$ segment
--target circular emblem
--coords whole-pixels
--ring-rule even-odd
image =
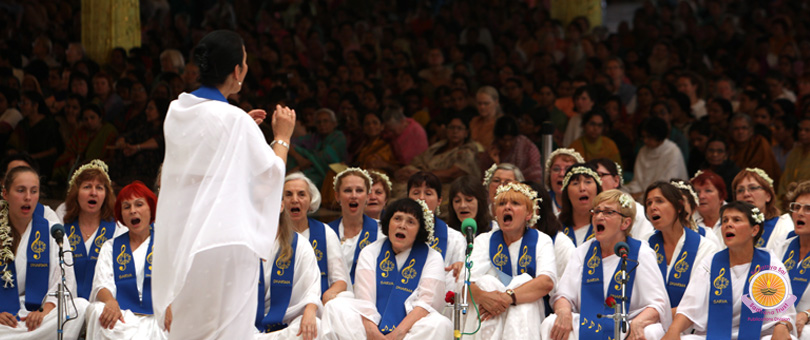
[[[777,272],[772,270],[765,270],[754,275],[751,279],[749,286],[749,294],[753,300],[760,308],[767,309],[774,308],[783,303],[788,298],[787,291],[788,280],[784,276]]]

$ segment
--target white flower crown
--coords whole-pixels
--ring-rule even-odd
[[[96,169],[101,171],[107,178],[108,182],[112,183],[108,173],[109,169],[108,165],[104,161],[97,159],[95,159],[75,170],[69,182],[68,188],[70,189],[75,183],[76,178],[83,172],[90,169]]]
[[[428,232],[428,237],[427,244],[431,244],[434,239],[435,230],[434,223],[434,216],[430,209],[425,201],[418,199],[414,200],[421,205],[423,211],[423,215],[425,222],[425,227]]]
[[[569,170],[565,176],[563,182],[563,188],[567,187],[571,178],[575,175],[579,174],[583,174],[588,175],[594,179],[602,187],[602,182],[600,176],[592,169],[588,167],[584,166],[578,166]]]
[[[752,217],[757,224],[760,224],[764,222],[765,220],[764,214],[756,207],[755,206],[752,210]]]
[[[773,188],[773,179],[763,170],[759,168],[746,168],[745,171],[752,172],[758,175],[762,178],[767,182],[768,182],[771,188]]]
[[[367,191],[370,192],[373,181],[369,173],[365,170],[360,168],[354,167],[350,167],[337,174],[334,178],[333,183],[333,187],[336,193],[339,191],[338,184],[341,178],[345,175],[352,173],[359,173],[368,180],[368,186]]]
[[[511,182],[501,186],[497,188],[495,199],[497,200],[499,196],[508,191],[515,191],[521,193],[532,201],[532,214],[530,219],[528,222],[528,227],[536,224],[540,217],[537,213],[540,207],[540,203],[542,202],[542,198],[539,198],[537,192],[531,189],[528,185],[516,182]]]
[[[627,209],[631,208],[632,204],[634,204],[634,200],[628,195],[626,193],[622,193],[618,198],[619,202],[622,207]]]
[[[0,271],[0,277],[4,282],[3,288],[14,288],[14,282],[11,270],[9,269],[9,265],[13,262],[15,257],[14,253],[11,249],[13,243],[13,239],[11,233],[11,226],[9,225],[8,208],[7,202],[4,200],[0,200],[0,261],[3,265],[3,267]]]
[[[487,170],[486,171],[485,170],[483,183],[484,187],[488,186],[494,173],[497,169],[497,163],[493,163],[491,167]]]
[[[689,185],[682,181],[672,181],[669,183],[681,190],[685,190],[688,191],[693,198],[695,202],[695,204],[699,205],[700,203],[698,195],[696,193],[691,185]]]
[[[568,155],[576,159],[576,163],[585,163],[584,158],[575,149],[569,148],[558,148],[550,154],[546,162],[545,171],[546,174],[549,174],[550,169],[553,159],[557,156],[563,154]]]
[[[691,179],[692,180],[693,180],[704,173],[702,170],[698,170]]]
[[[370,170],[367,172],[375,174],[381,178],[383,183],[387,187],[389,192],[392,192],[392,184],[389,177],[385,174],[381,172],[373,170]]]
[[[621,166],[617,163],[614,162],[616,166],[617,170],[617,174],[620,180],[620,184],[622,187],[625,183],[623,176],[623,170]]]

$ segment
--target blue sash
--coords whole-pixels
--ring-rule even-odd
[[[763,232],[760,238],[756,243],[756,247],[765,247],[767,244],[770,237],[774,230],[779,217],[778,216],[764,221],[762,225]]]
[[[398,270],[394,252],[390,241],[386,240],[383,244],[377,259],[378,267],[376,271],[376,307],[382,318],[377,328],[385,335],[393,331],[405,317],[407,313],[404,304],[407,299],[416,289],[420,280],[422,271],[430,248],[426,244],[418,242],[414,244],[402,270]]]
[[[800,258],[800,241],[799,237],[795,237],[790,243],[784,254],[783,262],[789,275],[791,282],[792,291],[795,296],[800,297],[804,294],[810,279],[810,256],[808,256],[803,259]],[[798,305],[799,299],[795,299],[794,306]]]
[[[550,196],[551,200],[556,208],[561,211],[562,207],[557,203],[556,199],[556,195],[553,190],[549,190],[548,192]]]
[[[537,244],[539,231],[529,227],[524,233],[520,247],[520,255],[517,266],[518,274],[513,274],[511,268],[512,260],[511,262],[508,246],[504,239],[502,230],[493,232],[490,241],[489,253],[490,261],[497,271],[498,269],[499,279],[507,286],[513,277],[527,272],[532,277],[536,277],[536,259],[534,256]]]
[[[569,226],[563,226],[563,233],[571,239],[575,246],[576,247],[580,245],[581,243],[577,244],[574,228]],[[585,239],[582,243],[587,241],[594,237],[593,229],[593,225],[589,224]]]
[[[697,233],[701,236],[706,237],[706,228],[698,226],[697,231]],[[684,229],[688,229],[690,228],[686,228]]]
[[[442,220],[437,217],[435,220],[434,232],[434,236],[433,242],[430,243],[430,247],[435,250],[441,254],[443,259],[446,257],[447,250],[448,236],[448,227],[446,223]]]
[[[376,241],[378,230],[378,225],[375,220],[363,214],[363,225],[362,230],[358,239],[353,258],[350,270],[351,283],[354,285],[356,264],[360,251],[368,245]],[[342,220],[342,217],[329,223],[329,225],[335,232],[339,237],[340,235],[339,226]]]
[[[709,296],[707,339],[730,339],[732,332],[733,306],[732,285],[730,267],[729,250],[725,249],[715,254],[712,261],[711,268],[712,287]],[[743,305],[741,311],[738,340],[760,339],[762,322],[765,315],[761,312],[755,314],[747,307]],[[748,276],[745,282],[743,294],[748,291],[749,281],[760,269],[770,265],[770,254],[765,250],[755,249]]]
[[[692,266],[695,261],[701,239],[699,234],[688,228],[684,228],[685,240],[680,255],[674,254],[677,260],[668,278],[666,274],[668,261],[665,256],[663,235],[660,231],[656,231],[649,239],[649,243],[655,252],[659,268],[666,284],[667,291],[670,301],[672,307],[677,307],[685,291],[690,279]]]
[[[223,102],[228,103],[227,100],[221,92],[216,88],[203,85],[196,90],[190,93],[197,97],[211,100],[215,100]]]
[[[321,280],[321,297],[329,287],[328,278],[328,264],[327,243],[325,233],[325,226],[320,222],[312,218],[308,218],[309,230],[310,231],[309,240],[311,244],[320,270]]]
[[[621,285],[617,283],[621,276],[621,262],[617,265],[611,280],[607,294],[604,293],[603,281],[603,271],[600,242],[594,240],[586,255],[591,254],[583,268],[581,290],[580,324],[579,329],[580,339],[592,340],[603,339],[616,340],[611,338],[614,332],[614,320],[596,317],[596,313],[609,314],[614,312],[613,308],[609,308],[605,303],[606,296],[612,296],[620,304],[621,290]],[[626,241],[629,245],[626,292],[625,311],[629,311],[629,305],[633,290],[636,271],[633,264],[637,263],[641,241],[628,237]]]
[[[265,300],[265,276],[263,266],[260,260],[260,275],[258,301],[258,305],[255,325],[260,332],[268,333],[284,329],[288,326],[283,320],[291,298],[294,279],[295,260],[298,234],[293,232],[292,247],[292,253],[289,262],[281,262],[278,254],[276,255],[271,275],[270,293],[271,299],[269,311],[266,315],[264,314]]]
[[[134,313],[152,315],[153,313],[151,288],[153,243],[154,239],[153,225],[150,225],[150,239],[144,265],[144,274],[142,290],[142,298],[139,296],[137,286],[137,275],[135,269],[130,241],[129,232],[120,235],[113,240],[113,253],[118,252],[113,264],[114,276],[117,291],[116,298],[122,310],[128,309]]]
[[[7,312],[15,316],[18,315],[20,308],[19,293],[17,285],[17,275],[14,260],[7,263],[0,262],[0,269],[4,268],[12,273],[12,284],[7,285],[3,282],[0,282],[0,313]]]
[[[116,225],[115,220],[107,221],[101,221],[97,234],[90,252],[86,250],[84,241],[78,223],[78,219],[66,226],[68,229],[68,238],[73,254],[74,268],[77,284],[77,295],[88,300],[91,292],[96,265],[101,247],[105,241],[112,239],[115,233]]]
[[[25,306],[28,311],[35,311],[40,308],[43,298],[47,292],[49,284],[49,265],[50,259],[49,244],[50,238],[49,227],[49,223],[44,217],[44,206],[38,203],[33,214],[32,227],[29,236],[29,241],[27,253],[27,259],[25,299]]]

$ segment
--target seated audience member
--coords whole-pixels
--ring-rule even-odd
[[[672,141],[668,140],[668,129],[665,121],[657,117],[650,117],[643,122],[640,129],[641,138],[644,144],[640,150],[635,162],[632,181],[626,185],[624,190],[634,197],[640,197],[644,189],[656,181],[666,181],[672,178],[687,178],[685,160],[679,149]]]
[[[428,144],[427,135],[423,127],[417,122],[411,118],[408,118],[404,115],[402,107],[397,105],[392,105],[384,110],[382,117],[382,121],[389,133],[389,141],[399,164],[410,164],[415,157],[428,149]]]
[[[596,314],[610,314],[615,310],[605,304],[606,298],[614,297],[617,303],[625,303],[625,311],[631,316],[627,332],[622,332],[622,338],[630,334],[633,338],[661,339],[671,319],[670,303],[660,269],[656,264],[656,254],[646,243],[629,237],[635,214],[635,205],[631,197],[617,190],[610,190],[602,193],[593,200],[593,212],[595,237],[576,249],[575,255],[570,259],[559,283],[557,292],[552,298],[555,314],[547,317],[540,328],[544,339],[604,339],[614,334],[614,320],[607,318],[598,318]],[[622,294],[621,285],[616,282],[622,275],[620,259],[614,252],[614,246],[621,241],[628,244],[627,284],[625,294],[629,300],[622,302],[619,298]]]
[[[384,130],[384,126],[379,115],[368,111],[363,118],[363,129],[364,139],[360,142],[357,150],[352,156],[352,165],[364,169],[377,169],[387,174],[391,174],[399,166],[390,143],[381,137]]]
[[[569,147],[575,150],[582,155],[586,161],[588,161],[599,158],[607,158],[620,165],[622,162],[618,148],[614,141],[604,135],[604,132],[609,130],[611,123],[606,113],[600,109],[594,109],[584,114],[582,121],[583,134],[580,138],[575,140]]]
[[[797,142],[794,147],[787,156],[784,173],[780,180],[777,193],[780,197],[787,193],[787,188],[794,182],[800,182],[810,180],[810,117],[803,117],[799,122],[796,128]]]
[[[751,117],[743,114],[736,114],[731,119],[730,128],[731,132],[730,137],[730,143],[728,149],[729,159],[735,163],[740,169],[749,168],[759,168],[763,170],[778,182],[781,175],[781,170],[774,156],[770,143],[765,138],[760,135],[754,134],[754,129]]]
[[[54,163],[54,168],[52,178],[62,183],[66,183],[69,171],[79,165],[94,159],[97,159],[109,161],[113,160],[113,152],[110,148],[114,144],[118,133],[113,124],[102,122],[102,110],[98,105],[92,104],[84,108],[81,117],[83,123],[79,129],[66,144],[64,152],[58,157]]]
[[[529,139],[520,133],[517,121],[512,116],[504,116],[497,119],[494,129],[494,133],[495,141],[488,151],[488,156],[495,164],[504,163],[508,163],[513,164],[519,168],[527,180],[538,182],[542,181],[543,175],[543,171],[540,153],[536,145]]]
[[[480,313],[481,328],[473,337],[477,339],[508,338],[517,336],[524,339],[540,339],[539,326],[545,315],[543,299],[555,286],[557,279],[555,253],[550,236],[528,226],[535,225],[539,219],[537,193],[527,185],[513,182],[499,187],[495,202],[495,214],[500,226],[499,230],[477,236],[471,259],[473,263],[470,276],[472,295]],[[475,316],[467,318],[465,329],[468,333],[475,330],[479,321]]]
[[[390,203],[381,221],[384,236],[363,250],[358,261],[355,288],[356,300],[346,304],[328,304],[324,311],[324,339],[380,339],[387,335],[397,339],[448,339],[452,337],[452,323],[438,311],[444,308],[445,286],[444,262],[439,254],[427,244],[433,236],[429,213],[426,206],[406,197]]]
[[[151,278],[154,219],[157,198],[143,183],[137,181],[122,188],[116,200],[115,213],[116,219],[126,227],[127,231],[104,243],[99,252],[90,298],[93,302],[88,309],[88,324],[87,331],[88,339],[168,339],[168,334],[165,328],[169,328],[171,318],[167,316],[165,323],[155,318],[152,306]]]
[[[125,132],[121,134],[115,144],[117,151],[115,157],[115,166],[113,166],[114,180],[124,183],[134,180],[140,180],[146,183],[153,183],[157,174],[157,168],[162,164],[164,157],[165,144],[164,139],[163,124],[169,105],[168,101],[161,99],[153,99],[148,101],[144,111],[145,119],[139,124],[135,124]]]
[[[57,122],[50,113],[48,107],[41,94],[34,92],[22,92],[20,110],[24,118],[16,127],[9,138],[7,145],[7,154],[26,152],[39,163],[39,172],[45,175],[51,176],[54,162],[63,149],[63,145]]]
[[[778,272],[788,272],[779,257],[770,250],[754,247],[762,233],[762,224],[766,219],[758,208],[744,201],[734,201],[723,207],[721,211],[725,246],[728,248],[707,257],[693,269],[692,276],[665,339],[720,339],[724,338],[739,339],[795,339],[796,335],[793,318],[797,314],[793,304],[788,304],[787,308],[769,310],[767,316],[763,310],[755,312],[742,303],[750,284],[761,284],[759,280],[750,282],[763,266],[773,268]],[[786,285],[784,293],[790,296],[792,292],[790,285]],[[684,332],[691,328],[695,329],[691,334]],[[766,280],[768,276],[758,276]]]
[[[731,185],[733,180],[740,171],[740,168],[728,158],[728,144],[726,140],[718,137],[711,137],[707,143],[705,162],[702,164],[701,169],[706,170],[710,170],[720,176],[723,180],[727,189],[732,189]]]
[[[337,130],[337,119],[333,111],[325,108],[316,111],[316,122],[317,132],[309,134],[294,142],[287,163],[288,172],[301,171],[315,183],[322,184],[329,169],[329,164],[347,161],[347,144],[346,138],[342,131]]]
[[[480,144],[483,150],[488,150],[493,144],[495,140],[494,133],[494,127],[497,119],[503,115],[503,112],[500,105],[498,92],[493,86],[484,86],[479,88],[476,94],[476,104],[478,111],[478,115],[472,118],[469,124],[470,128],[470,138],[474,141]]]

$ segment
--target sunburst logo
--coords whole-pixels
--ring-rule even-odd
[[[743,297],[744,304],[755,313],[763,312],[769,314],[783,310],[792,305],[796,298],[794,295],[788,293],[789,282],[785,270],[781,268],[773,266],[766,266],[765,269],[756,273],[750,278],[748,292]]]

